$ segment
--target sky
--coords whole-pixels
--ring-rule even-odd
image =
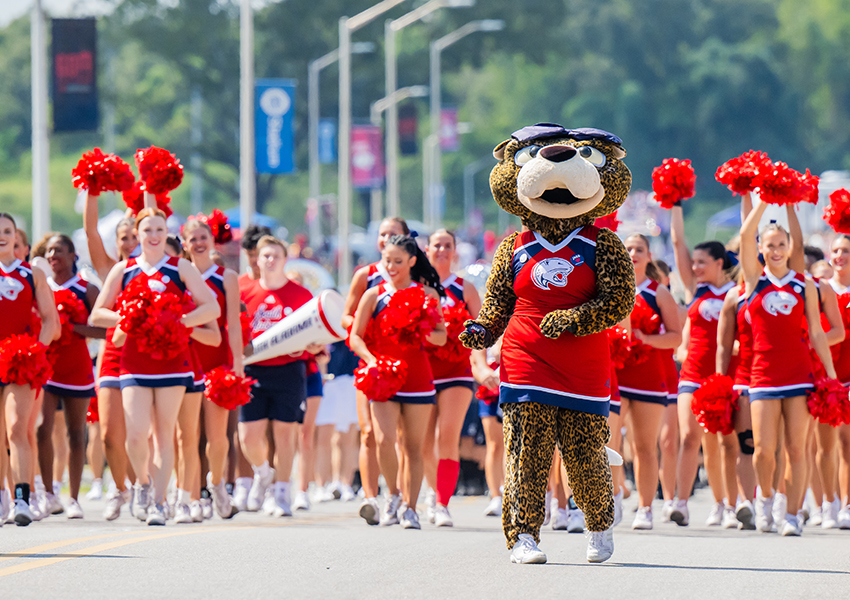
[[[104,13],[111,3],[101,0],[42,0],[42,6],[48,16],[53,17],[71,17],[96,16]],[[0,27],[4,27],[14,20],[30,11],[34,0],[0,0]]]

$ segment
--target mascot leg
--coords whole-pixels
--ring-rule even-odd
[[[576,504],[584,512],[587,529],[592,532],[602,532],[611,527],[614,521],[614,506],[612,476],[605,448],[605,444],[609,441],[610,433],[606,417],[565,409],[557,409],[557,424],[558,444]]]
[[[530,402],[503,404],[506,466],[502,521],[508,549],[512,549],[521,534],[526,533],[532,535],[535,541],[539,543],[539,534],[544,518],[546,489],[556,441],[556,407]]]

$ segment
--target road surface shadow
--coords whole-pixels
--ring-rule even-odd
[[[88,554],[84,555],[76,554],[56,554],[34,553],[0,553],[0,558],[30,558],[34,559],[55,558],[136,558],[138,557],[100,554]]]
[[[789,569],[727,566],[716,566],[678,565],[636,563],[623,563],[613,562],[605,566],[612,568],[662,569],[714,571],[735,571],[765,573],[802,574],[811,574],[820,575],[824,574],[846,575],[850,575],[850,571],[823,570],[813,569]],[[559,563],[549,562],[548,565],[591,567],[598,567],[599,565],[587,563],[576,564],[574,563]]]

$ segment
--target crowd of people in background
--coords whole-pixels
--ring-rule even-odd
[[[68,289],[86,306],[86,319],[73,325],[73,342],[56,347],[51,378],[41,386],[0,381],[0,521],[24,526],[52,515],[85,518],[78,498],[86,462],[94,478],[87,498],[104,501],[103,519],[116,520],[124,510],[150,526],[231,518],[242,511],[284,518],[327,501],[357,502],[357,512],[367,524],[421,529],[420,517],[437,527],[453,527],[450,504],[458,486],[464,435],[474,421],[487,449],[481,455],[489,500],[485,515],[501,516],[504,453],[499,402],[499,344],[454,361],[440,360],[423,347],[403,348],[368,332],[386,319],[388,302],[397,291],[418,286],[445,309],[461,305],[474,319],[481,307],[480,291],[457,273],[458,239],[446,228],[418,238],[399,217],[381,221],[377,243],[381,259],[358,269],[348,287],[342,323],[350,339],[245,365],[242,347],[313,298],[298,274],[287,269],[288,245],[263,226],[248,225],[240,236],[249,269],[241,275],[225,267],[209,224],[189,220],[178,235],[169,233],[165,214],[152,204],[116,226],[117,256],[110,256],[99,233],[97,196],[87,198],[84,217],[91,271],[78,262],[72,239],[52,232],[31,246],[12,216],[0,212],[0,340],[27,333],[49,347],[62,328],[53,292]],[[826,255],[806,246],[793,207],[787,208],[788,230],[773,222],[758,229],[767,205],[742,197],[742,229],[736,239],[687,245],[682,206],[672,207],[671,226],[674,266],[652,258],[651,239],[638,232],[623,237],[636,272],[636,304],[655,315],[660,327],[643,329],[627,318],[621,325],[648,348],[645,361],[611,369],[610,446],[627,457],[626,467],[612,467],[616,523],[624,519],[624,501],[634,492],[632,530],[652,530],[659,521],[685,527],[698,517],[706,526],[800,535],[804,526],[850,529],[850,425],[835,427],[814,421],[805,404],[816,368],[850,386],[850,343],[837,299],[850,289],[850,237],[837,235]],[[192,295],[181,321],[191,332],[191,342],[182,354],[163,360],[145,351],[132,331],[121,330],[117,304],[121,292],[140,282],[153,289]],[[733,433],[707,433],[690,410],[695,391],[714,373],[732,376],[739,394]],[[404,360],[410,368],[402,388],[386,402],[376,402],[354,387],[357,364],[374,365],[379,355]],[[556,452],[552,460],[546,516],[555,530],[583,531],[584,521]],[[222,366],[254,380],[250,402],[231,411],[205,397],[205,375]],[[693,515],[688,504],[703,472],[714,500],[708,515]],[[446,344],[447,328],[442,322],[427,335],[430,345]],[[69,495],[61,497],[66,467]]]

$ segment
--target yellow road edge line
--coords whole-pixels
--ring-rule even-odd
[[[56,549],[61,547],[89,541],[99,539],[124,535],[134,535],[140,533],[137,531],[128,531],[126,532],[117,532],[106,534],[69,539],[53,542],[21,550],[15,551],[4,552],[0,554],[14,554],[18,555],[31,554],[35,554]],[[26,558],[23,556],[0,556],[0,562],[22,558]]]
[[[19,573],[34,569],[48,566],[80,557],[88,556],[111,549],[146,541],[217,531],[235,531],[255,528],[251,526],[241,526],[239,527],[211,527],[207,528],[148,535],[144,535],[134,538],[113,541],[68,552],[68,556],[44,558],[0,569],[0,577]],[[106,536],[93,536],[97,537],[108,537]]]

